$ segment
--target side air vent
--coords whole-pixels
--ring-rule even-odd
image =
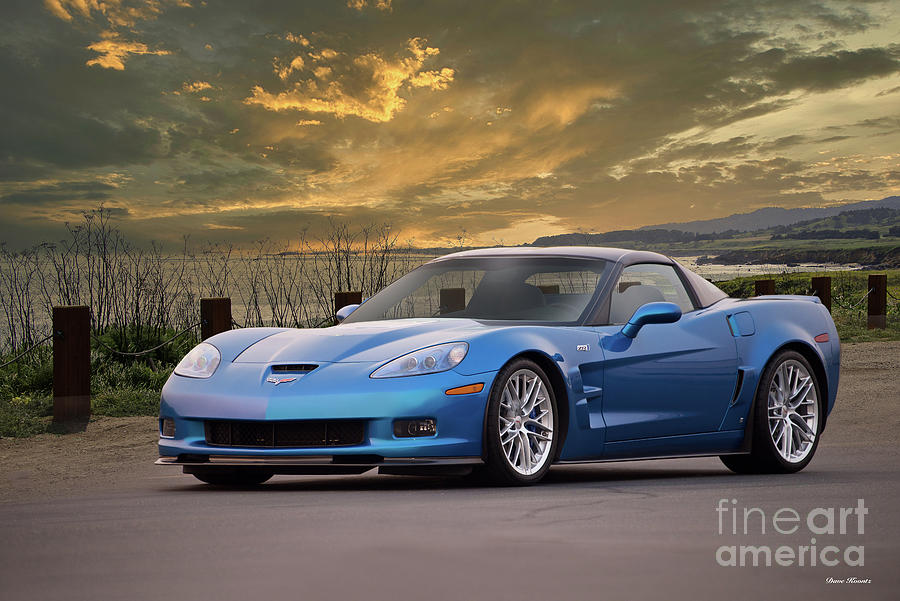
[[[315,364],[283,364],[279,365],[273,365],[271,369],[273,373],[304,373],[312,371],[319,366]]]
[[[737,401],[741,391],[744,377],[744,370],[738,369],[737,379],[733,396],[730,405],[731,406],[735,405]]]

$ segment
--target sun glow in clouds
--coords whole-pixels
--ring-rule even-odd
[[[411,38],[407,44],[408,57],[386,58],[373,52],[354,57],[347,57],[330,49],[309,53],[308,58],[319,65],[312,71],[312,77],[301,78],[306,62],[302,56],[295,56],[287,64],[276,57],[274,70],[280,79],[287,80],[295,73],[298,77],[287,90],[272,93],[259,85],[253,86],[250,97],[244,100],[245,104],[258,105],[270,111],[296,111],[330,114],[338,118],[354,116],[373,122],[389,122],[406,104],[406,100],[401,94],[413,88],[427,88],[433,90],[445,90],[454,79],[454,69],[446,67],[436,70],[424,70],[425,62],[440,53],[439,48],[429,47],[423,38]]]
[[[155,55],[159,56],[171,54],[165,50],[152,50],[145,44],[139,42],[122,40],[115,32],[102,32],[102,40],[89,45],[89,49],[99,54],[99,56],[86,62],[86,66],[97,66],[121,71],[125,69],[125,61],[132,55]]]

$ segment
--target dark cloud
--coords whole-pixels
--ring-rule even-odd
[[[759,150],[768,152],[771,151],[778,151],[802,144],[808,141],[807,136],[796,134],[785,136],[776,139],[768,143],[763,144],[759,146]]]
[[[888,75],[900,71],[900,59],[897,52],[887,48],[866,48],[856,51],[842,51],[832,54],[813,56],[801,56],[785,60],[773,69],[770,75],[775,84],[784,90],[800,88],[815,90],[825,90],[843,87],[870,78]]]
[[[91,182],[76,181],[72,182],[64,182],[11,193],[0,196],[0,204],[12,205],[12,204],[32,206],[47,205],[53,205],[75,201],[101,201],[111,198],[111,192],[117,189],[112,185],[101,182]]]

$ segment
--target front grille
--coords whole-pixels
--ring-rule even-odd
[[[358,445],[363,442],[365,433],[365,422],[361,420],[304,420],[300,421],[205,421],[205,436],[207,444],[217,446],[246,447],[291,447],[298,448],[348,446]]]

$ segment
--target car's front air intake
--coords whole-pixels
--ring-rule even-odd
[[[315,364],[280,364],[276,365],[272,365],[271,370],[274,373],[306,373],[312,371],[319,366]]]
[[[361,420],[303,420],[281,421],[223,421],[205,421],[205,436],[207,444],[217,446],[242,447],[284,447],[305,448],[347,446],[359,445],[363,442],[365,434],[365,422]]]

